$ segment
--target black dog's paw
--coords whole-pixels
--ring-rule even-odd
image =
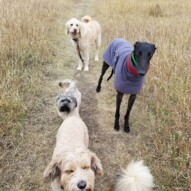
[[[101,90],[101,87],[99,85],[96,89],[96,91],[98,94]]]
[[[114,128],[115,131],[119,131],[120,127],[119,125],[115,125]]]
[[[125,126],[124,129],[124,130],[126,133],[130,133],[130,127],[129,126]]]

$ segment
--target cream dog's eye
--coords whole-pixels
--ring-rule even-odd
[[[70,24],[70,26],[73,26],[73,24]]]
[[[78,26],[78,24],[75,25]]]
[[[74,170],[66,170],[65,172],[66,174],[70,174],[74,172]]]

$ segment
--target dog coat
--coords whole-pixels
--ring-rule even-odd
[[[115,74],[114,85],[115,89],[120,92],[127,94],[135,94],[139,93],[143,86],[144,82],[144,76],[137,76],[130,71],[128,69],[127,64],[127,60],[128,58],[132,69],[136,71],[136,67],[133,64],[131,60],[131,54],[133,50],[133,47],[125,40],[121,38],[118,38],[111,42],[111,43],[104,53],[103,58],[103,59],[108,65],[112,67]]]

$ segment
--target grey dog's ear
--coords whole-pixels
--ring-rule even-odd
[[[60,167],[59,167],[61,162],[59,163],[58,161],[54,160],[50,162],[50,163],[45,170],[43,174],[43,177],[45,181],[49,182],[53,180],[57,177],[61,175],[61,172]]]
[[[77,103],[77,99],[75,97],[71,97],[72,100],[75,105],[76,108],[78,104]]]
[[[90,151],[91,157],[91,167],[92,169],[95,173],[95,175],[103,176],[104,172],[103,173],[103,168],[100,160],[95,153],[91,152]]]

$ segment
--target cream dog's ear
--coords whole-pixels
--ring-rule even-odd
[[[86,34],[86,30],[84,25],[85,24],[81,22],[80,25],[80,27],[79,28],[81,37],[84,38]]]
[[[103,168],[100,160],[95,153],[91,152],[90,151],[91,157],[91,167],[92,169],[95,173],[95,175],[103,176],[104,172],[103,173]]]
[[[60,164],[61,162],[56,161],[58,160],[54,160],[50,162],[50,163],[45,170],[43,174],[43,177],[45,181],[49,182],[53,180],[57,177],[61,175]]]

